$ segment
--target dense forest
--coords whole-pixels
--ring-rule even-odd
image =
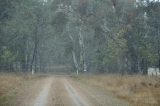
[[[83,72],[87,71],[88,72],[108,73],[135,74],[146,74],[148,67],[160,67],[160,4],[159,0],[88,0],[0,0],[0,70],[8,72],[31,72],[32,70],[39,72],[54,71],[53,67],[58,66],[65,67],[71,66],[73,72]]]

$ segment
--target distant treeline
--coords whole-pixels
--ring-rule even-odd
[[[0,70],[5,71],[31,72],[32,70],[39,71],[46,71],[55,64],[71,66],[78,72],[82,72],[86,71],[104,73],[102,72],[130,73],[128,74],[137,73],[146,74],[148,67],[160,67],[160,4],[159,0],[156,1],[146,0],[74,0],[0,0]]]

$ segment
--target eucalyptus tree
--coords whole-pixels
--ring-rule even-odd
[[[57,4],[56,16],[55,17],[54,24],[60,29],[64,29],[63,31],[68,33],[68,35],[67,35],[70,40],[70,41],[72,44],[70,49],[72,54],[74,64],[77,70],[77,75],[79,71],[87,71],[87,67],[85,57],[86,59],[85,52],[85,48],[84,39],[82,33],[82,26],[84,26],[83,23],[81,14],[74,10],[78,8],[73,6],[75,6],[75,4],[71,1],[62,1]],[[77,48],[78,47],[79,50],[77,50],[78,52],[75,51]],[[73,35],[74,32],[77,35]],[[79,57],[77,60],[77,56],[79,55]],[[57,2],[59,1],[55,1],[53,2]],[[76,5],[78,5],[77,3]],[[77,46],[75,46],[76,44]],[[79,59],[79,63],[78,61]],[[71,27],[72,26],[74,27]],[[73,29],[75,30],[72,30]]]
[[[151,1],[153,2],[148,2],[148,3],[145,9],[146,13],[147,21],[147,25],[149,26],[148,30],[149,29],[147,37],[149,39],[149,43],[148,47],[150,50],[150,56],[148,56],[149,58],[150,64],[151,62],[150,66],[159,67],[160,70],[160,19],[159,21],[160,16],[159,11],[160,13],[160,2],[158,1]]]
[[[40,39],[42,39],[42,35],[41,35],[44,28],[44,26],[46,22],[44,22],[46,17],[44,17],[45,10],[44,9],[44,4],[45,3],[34,0],[27,0],[29,1],[24,0],[18,1],[20,0],[16,0],[12,1],[1,1],[4,9],[1,15],[1,17],[4,17],[5,21],[3,19],[3,24],[1,27],[1,32],[2,30],[4,36],[2,37],[4,42],[4,46],[0,46],[3,47],[3,53],[1,53],[2,56],[0,57],[4,57],[1,59],[4,63],[3,58],[7,58],[8,52],[13,58],[14,56],[14,61],[12,57],[12,62],[9,62],[9,59],[8,61],[12,66],[19,67],[20,67],[20,70],[26,71],[30,69],[28,68],[32,68],[33,61],[36,69],[36,63],[37,57],[38,47],[40,43]],[[6,7],[4,7],[5,5],[6,3]],[[18,70],[17,68],[15,69]]]

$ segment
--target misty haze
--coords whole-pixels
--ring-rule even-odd
[[[160,0],[0,0],[0,106],[160,106]]]

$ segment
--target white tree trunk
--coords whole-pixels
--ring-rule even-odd
[[[77,62],[76,56],[74,51],[72,50],[73,61],[77,71],[77,76],[79,73],[79,66]]]
[[[32,70],[32,74],[33,76],[35,72],[33,68]]]
[[[85,51],[84,38],[83,39],[82,30],[80,26],[79,36],[79,40],[80,50],[80,63],[81,71],[82,69],[85,73],[87,70],[86,60]]]
[[[73,61],[76,68],[76,70],[77,76],[79,73],[79,68],[80,70],[76,57],[76,55],[73,47],[72,53]],[[74,44],[74,40],[72,36],[69,34],[69,38],[70,38],[73,44]],[[67,26],[67,29],[69,33],[69,26]]]

